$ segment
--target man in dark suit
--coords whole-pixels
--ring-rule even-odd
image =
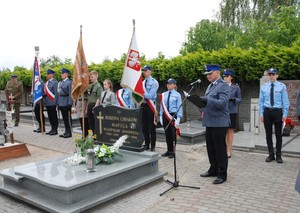
[[[59,136],[64,138],[68,138],[72,137],[71,128],[71,110],[73,103],[73,101],[71,97],[72,87],[72,81],[68,78],[70,73],[70,71],[64,68],[61,69],[61,75],[62,79],[63,80],[58,83],[58,107],[61,112],[63,118],[65,129],[65,133]]]
[[[221,184],[227,180],[227,175],[228,159],[226,149],[226,135],[227,129],[230,125],[230,120],[228,107],[230,91],[230,87],[227,83],[223,81],[220,75],[220,65],[209,64],[211,65],[205,65],[205,73],[210,84],[206,91],[205,96],[200,97],[201,102],[205,105],[203,117],[203,124],[206,128],[206,144],[210,167],[208,171],[199,175],[202,177],[209,177],[214,176],[218,177],[213,181],[213,184]]]

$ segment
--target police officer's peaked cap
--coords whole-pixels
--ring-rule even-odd
[[[278,70],[275,68],[270,68],[267,72],[268,74],[272,74],[270,73],[274,74],[278,74]]]
[[[152,72],[152,67],[150,65],[146,65],[142,68],[142,72],[143,71],[151,70]]]
[[[17,78],[19,76],[16,74],[11,74],[11,78]]]
[[[53,70],[49,69],[47,70],[47,74],[54,74],[55,72]]]
[[[171,78],[166,82],[172,84],[176,84],[176,80],[175,80],[172,78]]]
[[[213,72],[214,71],[220,71],[221,67],[220,65],[214,64],[207,64],[203,67],[205,68],[205,73],[203,74],[209,74]]]
[[[65,73],[70,74],[70,71],[68,69],[64,68],[62,68],[61,71],[61,73]]]
[[[234,75],[234,71],[230,69],[224,69],[223,72],[224,77],[225,75],[229,75],[233,76]]]

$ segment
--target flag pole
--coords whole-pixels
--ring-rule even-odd
[[[82,137],[84,140],[86,136],[85,133],[85,127],[86,129],[85,124],[84,120],[85,122],[85,116],[84,118],[85,113],[84,100],[84,92],[83,92],[79,95],[81,95],[81,101],[82,99],[81,103],[82,101],[81,105],[82,104],[81,108],[82,110],[81,109],[82,113],[81,111],[82,117]],[[82,25],[80,25],[80,40],[82,37]]]
[[[40,117],[41,127],[42,134],[44,134],[44,130],[43,115],[42,117],[43,113],[43,111],[42,98],[39,102],[40,107],[38,108],[40,109],[39,112],[40,116],[39,114]],[[37,62],[38,64],[38,60],[39,48],[35,47],[35,53],[37,58]],[[40,69],[39,71],[39,79],[40,77]]]

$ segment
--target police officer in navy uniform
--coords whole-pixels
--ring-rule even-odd
[[[57,80],[54,79],[54,75],[55,73],[53,70],[49,69],[47,71],[47,79],[48,79],[44,86],[44,96],[43,100],[46,107],[49,121],[51,126],[51,130],[45,134],[52,135],[57,135],[58,124],[57,109],[58,95],[57,91],[58,87],[58,83]]]
[[[213,184],[220,184],[226,181],[227,177],[228,159],[226,151],[226,135],[227,129],[230,125],[230,120],[228,107],[229,101],[230,88],[228,84],[222,80],[220,73],[220,65],[210,64],[205,66],[205,74],[207,75],[207,79],[211,82],[209,86],[206,91],[205,96],[200,97],[200,101],[205,105],[203,113],[203,124],[206,128],[206,144],[210,167],[208,171],[199,175],[202,177],[209,177],[214,176],[218,177],[213,181]]]
[[[273,123],[275,127],[276,145],[276,159],[277,163],[284,163],[281,156],[282,142],[282,125],[286,118],[288,114],[289,105],[290,105],[286,88],[285,84],[277,81],[278,75],[278,70],[275,68],[270,68],[267,72],[269,81],[265,83],[261,86],[259,97],[259,109],[260,119],[264,124],[269,155],[266,159],[266,163],[275,160],[273,145],[272,134],[272,129]]]
[[[142,115],[142,119],[143,129],[142,129],[145,141],[144,149],[149,151],[150,147],[150,143],[151,145],[151,151],[155,151],[156,139],[155,118],[157,112],[156,110],[155,103],[157,95],[157,91],[159,87],[159,85],[156,79],[155,79],[151,76],[152,72],[152,67],[149,65],[145,65],[142,69],[145,78],[143,82],[144,88],[144,103],[142,104],[143,110]]]
[[[224,81],[230,86],[231,92],[230,90],[229,105],[229,111],[231,124],[229,128],[228,127],[226,137],[227,155],[229,159],[231,156],[232,147],[234,136],[234,129],[236,128],[236,124],[238,109],[238,105],[242,100],[241,95],[241,91],[239,85],[233,82],[234,71],[230,69],[224,69],[223,74]]]
[[[65,128],[65,132],[59,137],[67,138],[72,137],[71,128],[71,122],[72,124],[71,117],[71,110],[73,103],[73,101],[71,97],[72,87],[72,81],[68,78],[70,73],[70,71],[62,67],[61,72],[61,76],[62,80],[58,84],[58,102],[57,100],[59,111],[60,109],[63,119]]]

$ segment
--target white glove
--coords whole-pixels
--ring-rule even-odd
[[[163,125],[163,119],[161,115],[159,118],[159,120],[161,125]]]
[[[175,128],[178,128],[180,123],[180,118],[177,118],[175,121]]]

